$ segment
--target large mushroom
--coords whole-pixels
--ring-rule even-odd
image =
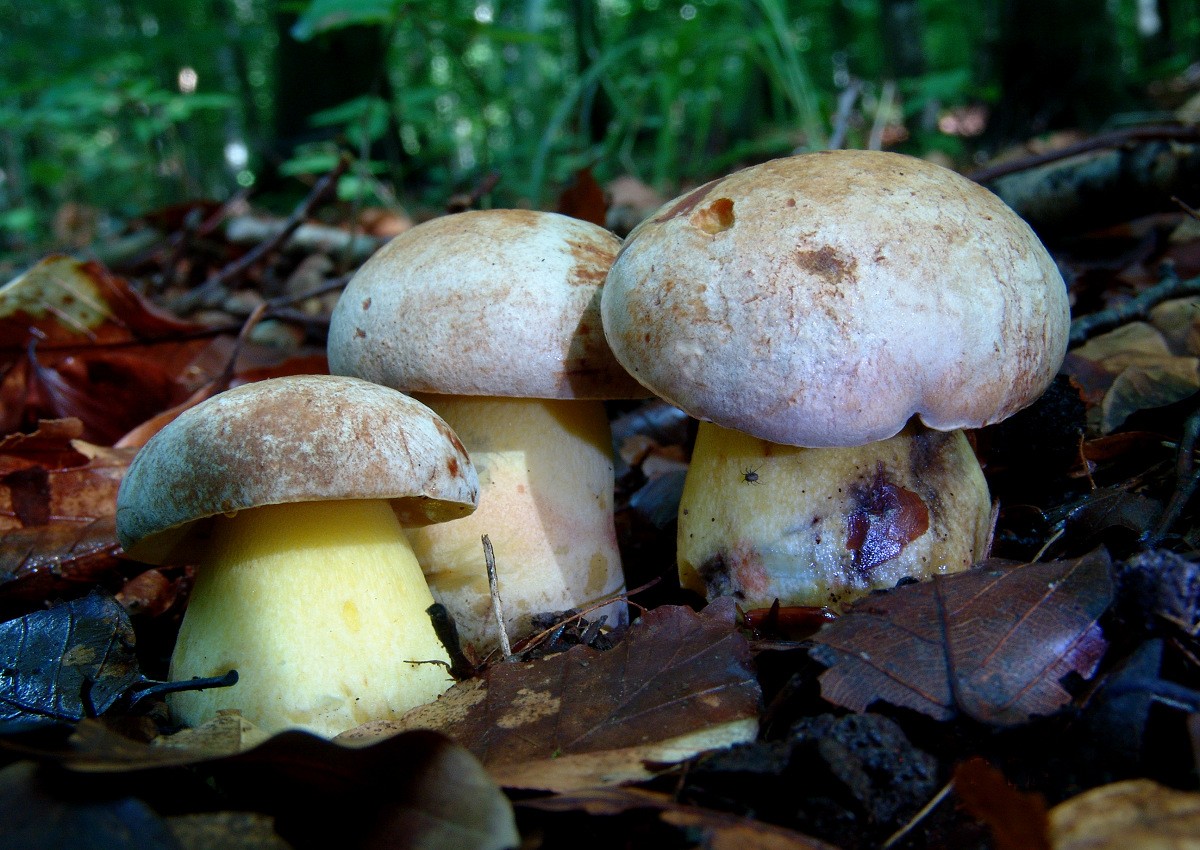
[[[394,718],[410,708],[436,699],[450,684],[447,653],[434,631],[427,610],[434,601],[401,526],[441,522],[470,514],[478,500],[478,481],[471,461],[451,429],[425,406],[391,389],[352,378],[314,375],[267,380],[228,390],[186,411],[151,439],[134,458],[118,493],[117,533],[129,556],[151,563],[198,557],[196,579],[171,661],[172,679],[217,676],[236,668],[240,680],[231,687],[171,695],[172,714],[192,726],[233,707],[266,732],[295,727],[330,736],[370,720]]]
[[[500,645],[480,540],[486,533],[493,544],[507,631],[514,636],[529,632],[532,614],[583,607],[623,589],[624,581],[613,521],[613,468],[610,430],[602,399],[644,397],[647,392],[615,361],[603,335],[599,312],[600,289],[621,243],[599,226],[555,214],[518,209],[465,212],[428,221],[395,238],[364,264],[349,283],[332,316],[327,350],[331,372],[356,376],[414,394],[441,415],[462,438],[476,464],[481,484],[480,508],[470,519],[412,531],[413,545],[434,594],[453,613],[464,641],[485,653]],[[590,613],[615,625],[625,620],[624,604],[613,604]]]
[[[1034,401],[1051,381],[1065,355],[1069,318],[1066,288],[1051,257],[1028,226],[993,194],[947,169],[895,153],[832,151],[774,160],[724,177],[668,203],[631,233],[606,282],[602,308],[605,331],[618,360],[649,389],[702,421],[680,508],[678,558],[681,584],[711,596],[733,594],[749,605],[842,605],[874,588],[965,568],[983,555],[989,533],[989,497],[983,474],[961,429],[994,424]]]

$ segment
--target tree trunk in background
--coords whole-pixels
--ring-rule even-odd
[[[998,40],[994,45],[1001,95],[989,128],[989,139],[998,146],[1024,140],[1033,135],[1060,128],[1094,129],[1129,103],[1107,0],[1000,0]]]
[[[926,72],[926,60],[923,44],[923,20],[919,0],[881,0],[881,20],[886,75],[896,81],[920,76]]]
[[[588,0],[571,0],[570,7],[573,29],[578,73],[583,76],[600,56],[600,36],[597,18],[597,4]],[[602,85],[602,80],[598,80],[582,95],[580,107],[580,130],[592,143],[601,143],[615,114],[612,102]]]
[[[338,127],[313,127],[309,119],[316,113],[365,95],[375,95],[394,106],[393,92],[386,72],[387,34],[383,26],[351,26],[323,33],[307,41],[298,41],[290,35],[297,18],[294,13],[281,12],[275,17],[279,39],[277,51],[274,111],[274,143],[266,164],[271,172],[300,145],[337,136]],[[372,158],[385,160],[395,168],[403,163],[403,151],[394,115],[385,137],[373,147]]]

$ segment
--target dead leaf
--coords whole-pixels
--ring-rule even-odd
[[[110,597],[94,594],[0,625],[0,731],[13,732],[101,715],[143,681],[134,652],[134,633],[125,611]]]
[[[557,212],[565,215],[605,227],[607,204],[604,191],[595,178],[590,167],[578,169],[572,183],[562,191],[558,199]]]
[[[116,538],[114,518],[117,489],[135,450],[113,450],[76,439],[84,428],[78,419],[43,421],[33,434],[11,434],[0,441],[0,619],[18,615],[50,599],[68,597],[117,574],[120,548]]]
[[[116,538],[115,517],[110,516],[84,524],[54,524],[0,532],[0,620],[24,613],[50,599],[73,596],[114,576],[123,562],[118,558],[122,548]]]
[[[1093,674],[1106,646],[1096,621],[1112,602],[1113,590],[1109,558],[1102,549],[1075,560],[1022,564],[993,558],[968,571],[902,587],[864,599],[814,637],[813,658],[830,668],[819,676],[824,699],[860,713],[877,700],[911,708],[943,721],[960,711],[980,722],[1009,727],[1058,710],[1072,698],[1059,681],[1072,671],[1087,679]]]
[[[377,721],[337,737],[349,743],[371,741],[407,728],[432,728],[446,733],[475,753],[497,780],[509,787],[567,790],[652,777],[645,762],[674,763],[701,752],[752,739],[756,734],[760,692],[751,664],[748,644],[735,628],[736,607],[732,599],[723,597],[698,614],[679,606],[662,606],[646,613],[615,648],[602,652],[583,646],[534,662],[496,664],[480,679],[458,684],[435,703],[415,709],[399,721]]]
[[[1172,789],[1146,779],[1136,779],[1100,786],[1060,803],[1050,811],[1050,836],[1054,850],[1127,850],[1131,848],[1162,850],[1196,850],[1200,845],[1200,794]]]
[[[1200,563],[1196,559],[1165,550],[1151,550],[1136,554],[1128,559],[1118,572],[1124,600],[1143,621],[1147,628],[1154,628],[1164,622],[1169,624],[1184,635],[1193,636],[1200,634]]]
[[[251,750],[208,765],[223,792],[274,815],[279,833],[285,838],[309,847],[414,848],[481,850],[502,850],[520,845],[511,804],[472,755],[439,733],[416,730],[363,749],[350,748],[301,732],[283,732]]]
[[[1129,367],[1118,375],[1101,402],[1099,427],[1101,433],[1111,433],[1121,426],[1129,417],[1138,411],[1166,406],[1187,398],[1200,390],[1200,360],[1193,357],[1174,357],[1158,365],[1147,367]]]
[[[953,782],[955,791],[965,808],[971,815],[987,824],[992,833],[995,850],[1049,850],[1047,807],[1041,795],[1022,792],[1011,784],[1000,771],[980,758],[973,758],[955,767]]]
[[[28,435],[12,434],[0,441],[0,532],[15,528],[54,525],[66,525],[79,529],[100,519],[114,515],[117,490],[134,453],[132,449],[119,451],[93,446],[75,438],[82,432],[82,424],[77,419],[42,422],[36,432]],[[0,555],[0,571],[7,561]]]
[[[40,418],[80,417],[84,424],[84,436],[95,442],[109,442],[158,410],[180,401],[187,389],[177,383],[188,362],[206,345],[200,326],[180,321],[152,306],[125,282],[95,263],[78,261],[66,256],[50,256],[0,289],[0,397],[4,401],[0,427],[6,433],[20,430]]]
[[[367,748],[349,748],[301,731],[283,732],[240,752],[229,751],[255,741],[257,730],[245,726],[238,715],[227,715],[201,735],[174,736],[165,745],[151,745],[121,736],[97,721],[82,721],[66,743],[44,745],[0,738],[5,749],[62,765],[77,773],[92,775],[142,773],[187,765],[207,776],[228,806],[273,814],[279,834],[296,846],[382,848],[464,848],[468,850],[499,850],[520,844],[511,805],[474,757],[442,735],[424,730],[394,736]]]
[[[837,850],[832,845],[790,830],[727,813],[676,802],[667,794],[636,788],[606,788],[585,790],[569,794],[520,802],[521,807],[548,812],[564,812],[582,810],[591,815],[611,816],[639,810],[655,811],[662,821],[687,831],[694,845],[715,850],[743,850],[748,847],[764,850]]]
[[[1121,426],[1132,414],[1141,410],[1164,406],[1184,399],[1200,390],[1200,358],[1178,355],[1162,331],[1148,322],[1131,322],[1107,333],[1099,335],[1071,352],[1064,368],[1078,380],[1090,401],[1099,405],[1088,413],[1093,426],[1102,433],[1110,433]],[[1181,332],[1172,318],[1167,329],[1177,338]]]

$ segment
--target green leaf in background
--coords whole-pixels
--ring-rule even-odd
[[[399,7],[397,0],[313,0],[290,31],[292,36],[300,41],[306,41],[317,35],[344,27],[360,25],[387,24],[395,18]]]

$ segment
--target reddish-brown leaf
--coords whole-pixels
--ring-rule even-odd
[[[3,402],[0,428],[4,433],[30,428],[38,419],[74,416],[84,422],[84,438],[107,444],[150,415],[183,399],[188,392],[180,377],[190,360],[207,344],[198,325],[179,321],[152,306],[120,278],[110,274],[97,264],[53,255],[0,289],[0,398]]]
[[[603,189],[596,180],[590,168],[584,168],[577,171],[573,183],[562,191],[558,199],[557,212],[605,227],[607,206]]]
[[[980,758],[972,758],[956,767],[954,773],[954,788],[964,807],[971,815],[987,824],[992,833],[996,850],[1052,850],[1048,836],[1049,820],[1045,800],[1041,795],[1022,792],[1011,784],[1000,771]]]
[[[646,613],[615,648],[602,652],[583,646],[538,661],[492,665],[481,679],[458,684],[435,704],[416,709],[400,721],[368,724],[343,736],[346,740],[368,740],[406,728],[435,728],[453,737],[478,756],[503,785],[564,790],[641,777],[643,761],[676,762],[700,751],[750,739],[756,733],[760,694],[747,642],[736,629],[734,600],[722,597],[698,614],[681,606],[662,606]]]
[[[60,524],[77,529],[114,514],[117,489],[134,451],[94,446],[73,437],[82,429],[78,422],[68,421],[43,422],[36,433],[29,435],[12,435],[0,442],[0,531]]]
[[[969,571],[903,587],[866,598],[815,636],[814,658],[830,667],[820,677],[823,696],[829,701],[860,712],[877,700],[911,708],[939,719],[949,719],[959,710],[978,721],[998,725],[1016,725],[1061,708],[1071,697],[1059,682],[1070,672],[1091,676],[1106,646],[1096,621],[1113,599],[1109,556],[1101,549],[1077,560],[1022,564],[992,559]]]
[[[44,421],[33,434],[12,434],[0,441],[0,617],[10,617],[51,598],[73,595],[116,574],[120,547],[116,539],[114,519],[117,488],[135,450],[108,449],[86,443],[76,438],[83,430],[79,420]]]

